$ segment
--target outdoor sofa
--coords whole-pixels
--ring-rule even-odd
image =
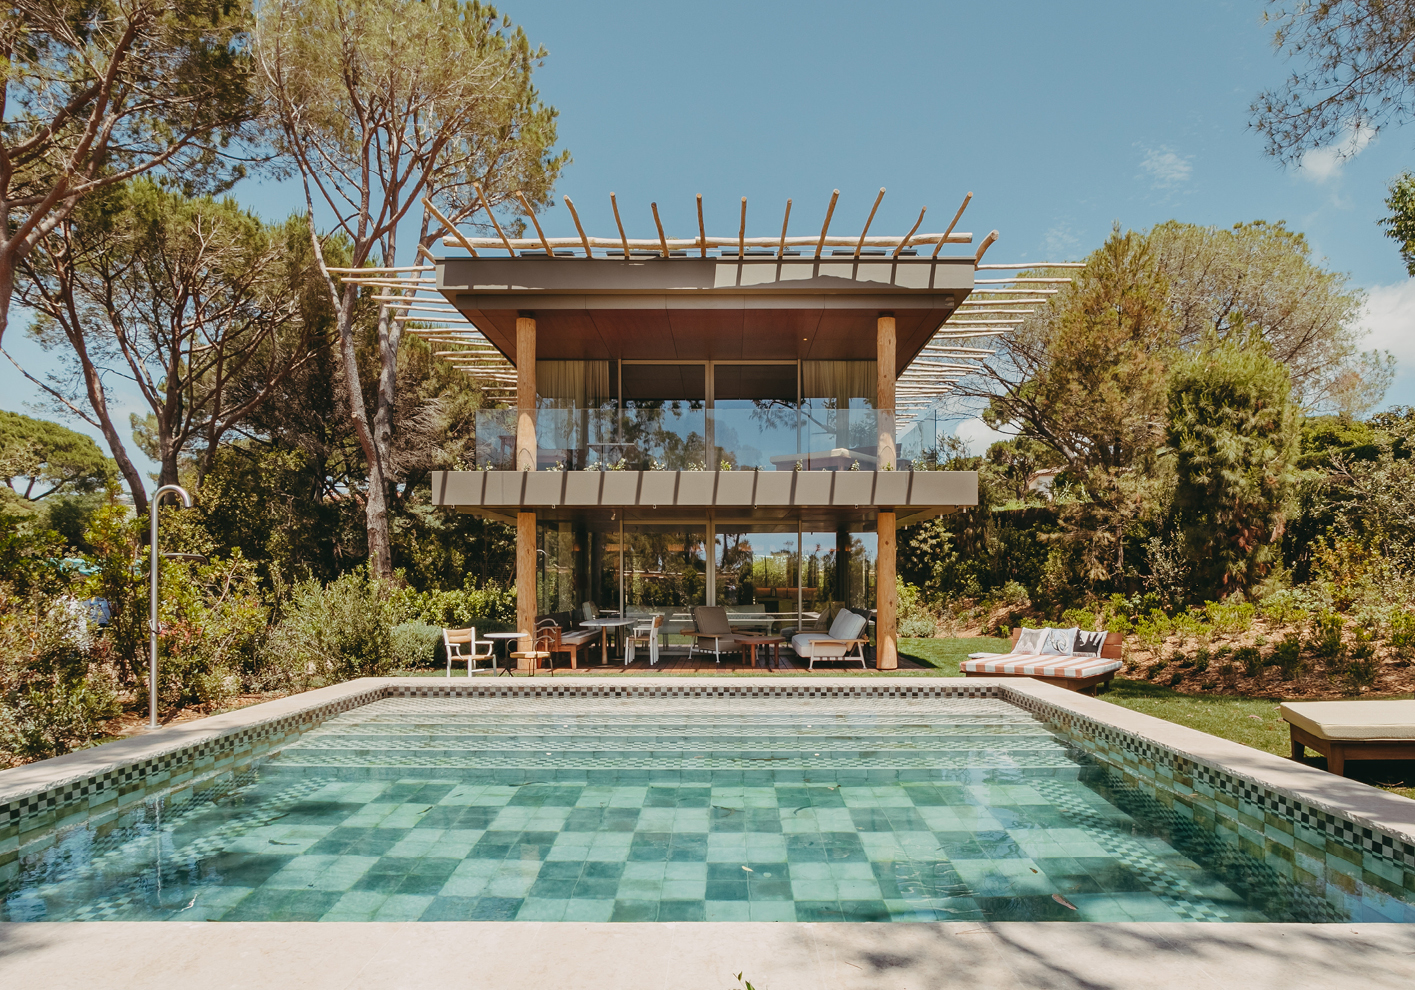
[[[1102,684],[1108,683],[1121,668],[1122,634],[1114,632],[1094,632],[1076,629],[1016,629],[1012,636],[1012,651],[1006,654],[976,653],[960,664],[960,671],[967,677],[1030,677],[1076,691],[1094,691]]]
[[[799,632],[791,637],[791,647],[801,658],[809,660],[809,669],[814,669],[814,663],[818,660],[859,660],[863,670],[867,667],[863,649],[868,640],[864,635],[868,621],[866,617],[848,609],[843,609],[837,615],[826,632]]]

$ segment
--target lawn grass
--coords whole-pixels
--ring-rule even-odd
[[[960,677],[959,664],[973,652],[1007,652],[1010,647],[1010,640],[1005,638],[974,637],[968,638],[934,639],[901,639],[899,647],[901,653],[933,666],[941,676]]]
[[[1192,695],[1146,681],[1116,678],[1109,691],[1099,696],[1101,700],[1281,756],[1290,754],[1288,723],[1280,715],[1279,702],[1275,700],[1220,694]],[[1415,778],[1415,760],[1348,763],[1346,775],[1406,797],[1415,798],[1415,787],[1408,786]]]

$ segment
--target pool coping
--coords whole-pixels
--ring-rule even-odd
[[[8,985],[84,990],[97,986],[122,990],[174,985],[193,990],[298,986],[304,990],[381,990],[389,986],[513,990],[565,986],[580,990],[619,990],[625,986],[679,990],[740,990],[745,979],[761,990],[917,990],[924,987],[967,987],[971,990],[1162,990],[1331,990],[1336,987],[1405,988],[1415,983],[1415,926],[1369,924],[1065,923],[853,923],[287,922],[269,923],[38,922],[0,924],[0,975]]]
[[[255,761],[334,715],[386,697],[880,697],[986,697],[1003,699],[1035,714],[1149,790],[1180,802],[1189,814],[1216,814],[1258,850],[1294,845],[1292,824],[1274,836],[1275,821],[1287,817],[1315,843],[1317,834],[1381,861],[1363,865],[1398,888],[1415,892],[1415,801],[1196,730],[1031,679],[887,679],[840,677],[802,679],[631,677],[613,679],[566,676],[549,679],[363,678],[163,729],[0,772],[0,865],[14,860],[21,848],[56,829],[98,813],[107,813]]]

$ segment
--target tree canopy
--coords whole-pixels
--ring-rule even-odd
[[[334,213],[333,234],[348,240],[350,265],[396,264],[398,225],[427,196],[451,202],[454,222],[478,207],[491,211],[517,191],[533,206],[544,205],[567,155],[550,154],[555,138],[555,110],[542,105],[530,79],[533,68],[546,55],[491,7],[461,0],[278,0],[259,8],[254,47],[262,85],[276,125],[278,147],[303,181],[311,235],[335,311],[347,414],[369,468],[365,502],[369,549],[376,574],[393,573],[387,500],[399,477],[393,451],[401,325],[381,306],[376,331],[378,361],[372,401],[366,400],[355,338],[356,285],[340,285],[327,275],[315,204]],[[424,211],[419,247],[443,232]]]
[[[1198,587],[1226,594],[1250,589],[1272,569],[1285,528],[1289,495],[1297,479],[1296,465],[1300,436],[1300,414],[1292,401],[1289,370],[1262,345],[1235,336],[1221,341],[1215,334],[1179,360],[1169,380],[1166,448],[1176,464],[1172,508],[1174,522],[1182,536]]]
[[[114,464],[90,437],[56,423],[0,409],[0,477],[12,491],[27,500],[36,501],[61,491],[88,492],[100,490],[113,479],[116,473]]]
[[[0,332],[3,341],[18,264],[87,196],[104,187],[156,169],[185,192],[217,188],[242,172],[238,163],[225,154],[257,113],[250,82],[249,8],[243,0],[12,0],[0,25],[0,59],[6,67],[0,99]]]

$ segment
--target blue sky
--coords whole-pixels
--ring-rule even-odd
[[[549,56],[535,78],[544,100],[560,109],[559,142],[575,156],[556,192],[570,195],[591,232],[613,232],[608,193],[616,192],[631,236],[653,236],[650,202],[656,200],[668,231],[695,234],[694,194],[702,193],[710,230],[735,230],[741,195],[749,199],[749,228],[778,232],[786,198],[793,198],[792,233],[818,232],[832,189],[841,190],[832,230],[858,230],[880,185],[889,189],[872,230],[903,233],[927,205],[926,230],[942,229],[967,191],[975,196],[959,229],[1002,232],[989,261],[1078,259],[1101,242],[1114,222],[1141,228],[1169,219],[1220,226],[1253,219],[1282,220],[1307,234],[1317,255],[1370,293],[1368,344],[1395,352],[1402,369],[1387,401],[1415,405],[1415,293],[1394,247],[1377,225],[1389,179],[1414,162],[1415,128],[1383,132],[1345,166],[1320,153],[1285,171],[1263,155],[1261,138],[1249,128],[1249,105],[1263,88],[1277,86],[1290,69],[1273,50],[1258,0],[1201,3],[898,3],[588,3],[518,1],[501,6]],[[290,188],[252,181],[236,190],[241,200],[271,219],[285,216],[302,201]],[[0,406],[33,413],[34,392],[6,363],[0,369]],[[574,235],[567,211],[560,205],[541,218],[548,234]],[[12,332],[7,349],[38,370],[46,358]]]

